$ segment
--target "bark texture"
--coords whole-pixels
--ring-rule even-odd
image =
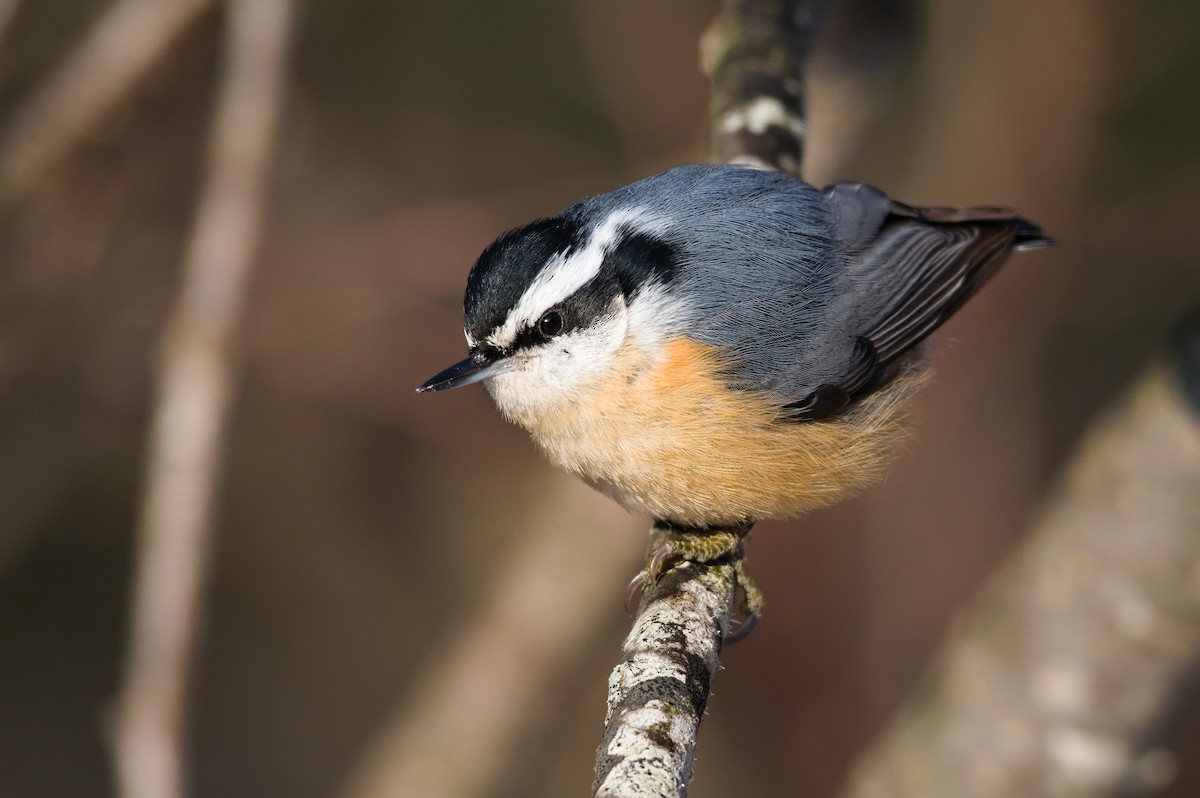
[[[818,0],[726,0],[720,13],[701,41],[701,63],[713,82],[710,133],[710,147],[713,160],[747,164],[800,175],[806,129],[803,73],[825,3]]]
[[[699,723],[705,710],[721,644],[726,633],[737,584],[732,563],[702,564],[685,562],[669,571],[646,595],[634,625],[623,646],[623,660],[610,675],[605,737],[598,751],[594,795],[609,798],[628,795],[661,796],[685,795],[692,773],[692,761]]]

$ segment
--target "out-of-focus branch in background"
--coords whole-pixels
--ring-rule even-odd
[[[83,43],[18,112],[0,140],[0,204],[10,202],[39,183],[48,170],[80,142],[91,129],[146,76],[184,30],[213,0],[118,0],[94,26]],[[0,0],[0,33],[17,5],[17,0]]]
[[[20,0],[0,0],[0,41],[2,41],[20,4]]]
[[[1171,712],[1172,699],[1200,656],[1200,401],[1200,391],[1190,398],[1180,385],[1200,386],[1200,324],[1194,324],[1182,340],[1183,384],[1177,371],[1160,366],[1149,370],[1120,405],[1092,429],[1029,538],[963,614],[926,681],[882,738],[857,765],[842,796],[849,798],[1050,795],[1078,798],[1109,795],[1119,790],[1162,786],[1175,772],[1170,755],[1147,747],[1152,732]]]
[[[526,527],[527,536],[497,569],[498,580],[475,620],[453,636],[453,647],[442,656],[435,656],[424,677],[411,687],[412,700],[401,708],[368,750],[343,794],[347,798],[469,798],[489,794],[489,787],[500,781],[540,694],[595,631],[600,619],[617,599],[612,587],[636,565],[633,535],[617,533],[631,521],[627,513],[567,475],[554,474]],[[572,529],[561,526],[570,515]]]
[[[723,640],[729,632],[737,587],[737,565],[729,561],[702,565],[684,562],[664,574],[646,593],[622,649],[622,659],[610,676],[605,735],[597,751],[594,795],[611,798],[627,795],[684,796],[690,781],[698,727],[706,707]],[[822,3],[811,0],[727,0],[702,40],[702,62],[713,83],[710,135],[713,158],[799,173],[805,128],[801,77]]]
[[[160,379],[152,420],[137,545],[130,632],[114,742],[117,794],[123,798],[175,798],[185,793],[182,743],[188,666],[201,616],[203,586],[211,551],[211,533],[233,377],[233,345],[260,225],[268,163],[283,98],[286,56],[292,10],[292,0],[230,0],[227,55],[216,109],[204,186],[184,260],[181,292],[164,336]],[[176,13],[203,5],[195,0],[171,4],[130,0],[122,5],[125,22],[110,22],[105,35],[97,35],[92,50],[102,51],[114,33],[150,7],[171,5]],[[135,64],[127,60],[117,74],[127,76]],[[162,14],[149,13],[157,26],[166,29]],[[141,47],[142,59],[150,58],[151,48]],[[111,97],[115,87],[108,85],[102,96]],[[75,63],[91,63],[95,53]],[[83,117],[74,117],[76,134]],[[89,108],[98,108],[95,94]]]

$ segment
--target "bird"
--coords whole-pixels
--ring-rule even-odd
[[[418,387],[423,393],[482,383],[505,418],[524,428],[548,459],[634,511],[645,511],[661,527],[680,532],[747,531],[759,520],[797,515],[843,500],[879,480],[906,425],[911,400],[929,372],[926,339],[997,273],[1012,252],[1051,245],[1039,228],[1010,209],[989,207],[918,207],[907,205],[862,182],[838,182],[821,190],[792,175],[739,165],[695,164],[670,168],[503,234],[482,252],[468,275],[464,299],[464,329],[469,355]]]

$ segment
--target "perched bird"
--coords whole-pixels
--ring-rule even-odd
[[[1011,252],[1050,244],[1037,227],[1008,210],[992,208],[918,208],[899,203],[865,183],[837,183],[821,191],[789,175],[737,166],[691,165],[676,168],[581,202],[556,215],[506,233],[484,251],[469,274],[465,296],[465,330],[470,356],[422,384],[418,391],[436,391],[482,381],[505,417],[524,427],[549,459],[625,505],[676,529],[746,529],[760,519],[804,512],[843,499],[880,477],[911,397],[926,370],[921,343],[996,273]]]

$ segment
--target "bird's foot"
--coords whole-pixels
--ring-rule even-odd
[[[632,615],[646,591],[654,585],[669,568],[678,562],[712,563],[723,560],[733,564],[737,586],[742,592],[741,610],[744,616],[738,629],[726,638],[725,643],[734,643],[746,637],[754,628],[765,602],[764,595],[749,574],[745,562],[745,543],[753,525],[749,524],[735,528],[682,529],[660,521],[656,522],[651,532],[645,565],[629,584],[626,596],[626,606]]]

